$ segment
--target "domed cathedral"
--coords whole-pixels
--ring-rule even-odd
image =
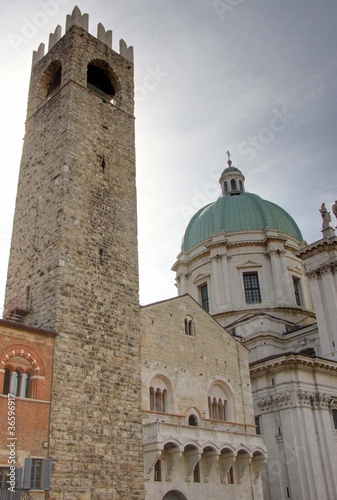
[[[223,326],[233,335],[251,344],[261,331],[276,335],[315,323],[315,316],[312,309],[312,302],[302,260],[295,254],[304,243],[301,232],[293,218],[281,207],[254,194],[246,191],[244,174],[229,161],[228,166],[222,173],[219,180],[222,193],[217,200],[200,209],[192,218],[187,227],[183,237],[181,251],[173,268],[176,273],[176,279],[179,294],[188,293],[196,300]],[[254,360],[254,348],[251,353],[251,360]]]
[[[293,498],[305,500],[336,498],[337,436],[337,335],[335,330],[337,303],[337,240],[324,204],[320,210],[323,218],[323,239],[310,245],[305,244],[300,230],[293,218],[281,207],[254,194],[246,191],[244,174],[233,165],[228,152],[228,165],[220,177],[221,194],[217,200],[198,210],[187,226],[182,242],[181,250],[173,267],[179,295],[188,293],[234,337],[249,349],[250,371],[257,433],[263,435],[268,453],[267,465],[262,474],[264,499],[269,500]],[[313,304],[318,312],[316,319]]]

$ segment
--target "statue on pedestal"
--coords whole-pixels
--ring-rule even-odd
[[[325,206],[325,203],[322,203],[320,210],[320,211],[322,218],[322,229],[324,230],[330,227],[331,218],[330,211],[329,213]]]

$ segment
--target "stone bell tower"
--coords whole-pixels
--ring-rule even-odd
[[[54,330],[58,333],[55,349],[49,448],[52,461],[52,488],[49,499],[144,499],[142,443],[140,358],[135,169],[133,50],[121,40],[119,54],[112,49],[112,33],[99,24],[97,38],[88,34],[88,16],[75,7],[72,14],[67,16],[65,35],[61,37],[60,25],[50,37],[48,52],[44,55],[43,43],[34,54],[29,95],[25,137],[20,171],[7,283],[4,316],[29,325]]]

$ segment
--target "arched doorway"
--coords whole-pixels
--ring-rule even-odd
[[[187,499],[183,494],[178,491],[174,490],[173,490],[169,492],[163,497],[163,500],[187,500]]]

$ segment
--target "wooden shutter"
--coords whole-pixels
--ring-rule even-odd
[[[50,490],[50,486],[51,466],[51,459],[44,459],[43,462],[43,470],[42,485],[42,489],[46,491],[46,490]]]
[[[28,490],[29,488],[30,490],[31,480],[31,474],[32,464],[32,460],[31,458],[27,458],[25,459],[24,478],[24,483],[23,488]]]

